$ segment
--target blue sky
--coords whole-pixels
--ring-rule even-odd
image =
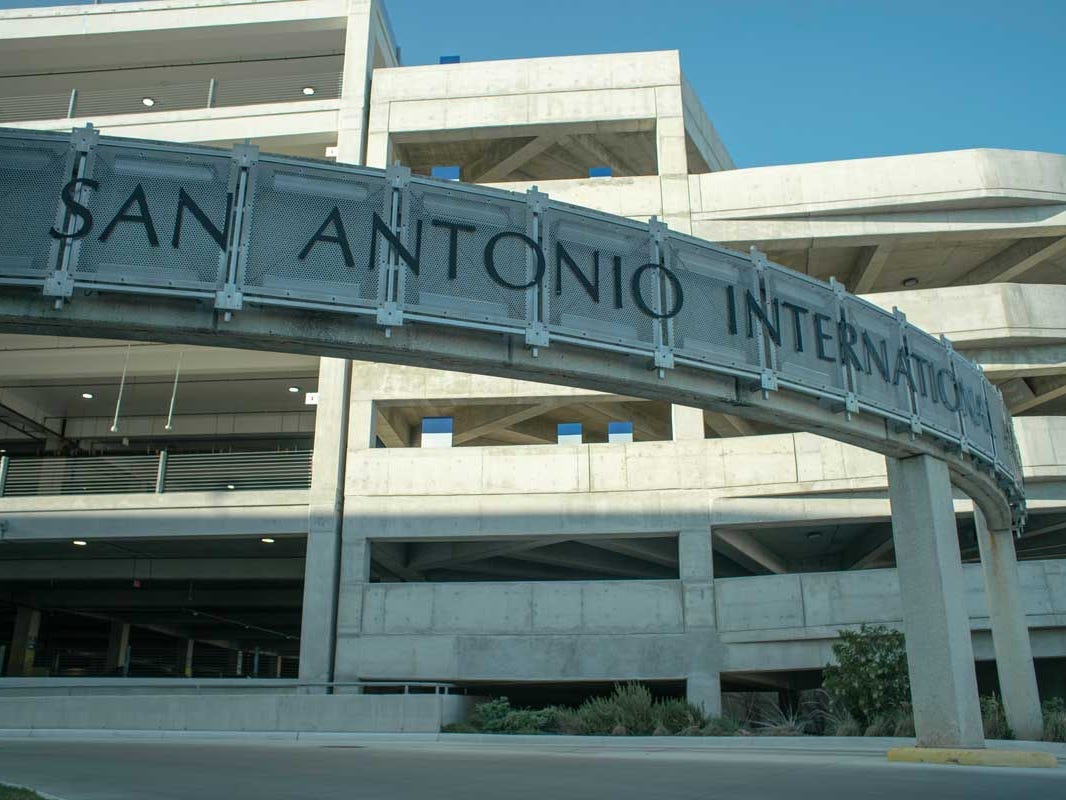
[[[661,49],[680,49],[683,68],[739,167],[979,147],[997,147],[1066,153],[1066,0],[967,1],[832,0],[568,0],[386,0],[390,16],[407,64],[435,63],[441,54],[459,54],[466,60]]]
[[[1066,152],[1066,0],[923,0],[731,0],[385,0],[406,64],[435,63],[440,55],[461,54],[463,61],[659,49],[680,49],[684,69],[739,167],[979,147],[996,147]],[[0,0],[0,6],[51,4],[32,0]]]

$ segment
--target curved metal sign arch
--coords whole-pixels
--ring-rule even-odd
[[[896,457],[925,452],[947,460],[955,482],[978,502],[996,527],[1020,526],[1025,518],[1022,479],[1010,418],[999,392],[972,363],[905,320],[847,293],[840,283],[817,281],[769,262],[756,249],[746,255],[670,230],[654,219],[647,225],[555,201],[534,189],[524,195],[419,177],[400,167],[383,170],[266,155],[245,144],[229,150],[101,137],[90,127],[66,134],[0,130],[0,328],[79,336],[105,336],[323,354],[513,376],[670,400],[820,433]]]

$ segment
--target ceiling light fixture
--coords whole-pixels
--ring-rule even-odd
[[[301,392],[301,387],[294,385],[287,387],[287,391],[290,393],[296,394]]]
[[[157,103],[154,99],[150,97],[143,97],[141,101],[144,106],[148,107],[152,107]]]
[[[233,490],[235,489],[235,485],[233,484],[227,484],[227,487],[225,487],[229,490]]]
[[[79,540],[77,539],[72,541],[72,544],[76,546],[82,547],[87,545],[87,541],[83,540]]]
[[[306,96],[313,96],[316,92],[315,88],[311,86],[305,86],[302,90],[302,94]]]
[[[260,541],[267,544],[271,544],[275,543],[275,539],[273,538],[267,537],[263,537]]]
[[[90,400],[94,398],[94,397],[93,393],[89,392],[83,392],[82,391],[81,396],[83,399]]]
[[[819,531],[812,531],[807,534],[807,540],[812,542],[816,542],[822,540],[822,533]]]
[[[908,277],[902,280],[902,286],[909,288],[916,286],[919,282],[918,277]]]

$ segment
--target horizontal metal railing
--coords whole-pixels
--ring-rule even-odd
[[[296,74],[268,75],[249,78],[215,79],[112,88],[72,87],[68,92],[22,96],[7,96],[0,99],[0,122],[99,116],[238,106],[281,102],[335,99],[340,97],[343,77],[339,71]]]
[[[168,492],[306,489],[311,485],[311,451],[213,453],[162,453],[145,456],[112,456],[11,458],[7,456],[0,457],[0,497]]]

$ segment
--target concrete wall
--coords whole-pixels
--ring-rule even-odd
[[[464,697],[442,695],[362,694],[320,695],[296,694],[237,694],[201,696],[132,695],[124,693],[105,696],[50,697],[0,697],[0,727],[7,729],[47,729],[245,731],[399,732],[438,732],[443,724],[458,719],[463,711]]]

